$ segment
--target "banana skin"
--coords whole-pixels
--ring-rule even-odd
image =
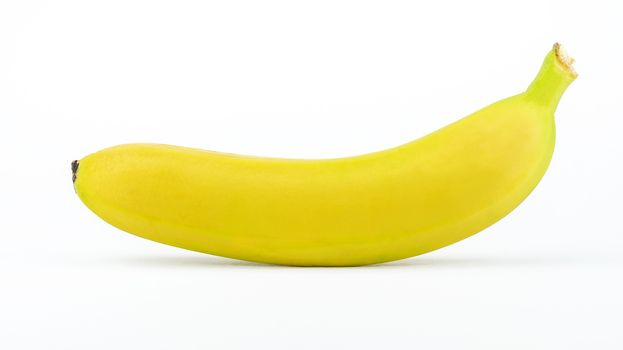
[[[71,164],[75,190],[85,205],[101,218],[117,228],[150,240],[199,252],[256,262],[302,266],[353,266],[386,262],[419,255],[448,245],[475,234],[501,219],[521,203],[537,185],[550,163],[555,143],[554,112],[564,91],[577,76],[571,65],[574,61],[556,44],[547,55],[537,76],[525,92],[497,102],[426,136],[395,148],[348,158],[308,160],[252,157],[158,144],[127,144],[104,149]]]

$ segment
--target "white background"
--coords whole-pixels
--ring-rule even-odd
[[[611,349],[623,349],[623,223],[623,112],[623,7],[619,1],[430,1],[425,5],[410,1],[65,1],[2,0],[0,12],[0,349]],[[394,263],[360,268],[287,268],[233,261],[169,247],[128,235],[100,221],[75,197],[70,180],[69,162],[110,145],[131,142],[159,142],[253,155],[310,158],[346,156],[383,149],[415,139],[494,101],[526,89],[554,41],[561,41],[576,59],[579,76],[562,99],[557,114],[557,147],[550,169],[537,189],[517,210],[497,224],[470,239],[426,255]]]

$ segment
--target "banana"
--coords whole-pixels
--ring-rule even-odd
[[[563,93],[577,75],[572,66],[573,60],[563,52],[558,43],[547,55],[537,76],[525,92],[495,103],[426,136],[401,146],[373,153],[348,158],[309,160],[252,157],[158,144],[127,144],[102,150],[72,164],[75,191],[86,206],[104,220],[117,228],[154,241],[195,251],[256,262],[303,266],[353,266],[386,262],[418,255],[452,244],[476,233],[495,223],[519,205],[537,185],[550,163],[555,143],[554,112]]]

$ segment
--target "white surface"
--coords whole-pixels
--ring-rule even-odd
[[[622,349],[621,316],[623,312],[622,141],[623,9],[620,1],[588,1],[455,2],[371,1],[41,1],[8,0],[0,1],[0,210],[0,349],[604,349]],[[139,141],[168,143],[246,154],[294,157],[323,157],[351,155],[395,146],[423,135],[489,103],[525,89],[554,41],[561,41],[576,59],[580,76],[564,96],[557,113],[558,140],[554,160],[541,185],[515,212],[489,229],[465,241],[427,255],[395,263],[361,268],[289,268],[250,264],[193,253],[143,240],[116,230],[91,214],[72,192],[69,161],[114,144]]]

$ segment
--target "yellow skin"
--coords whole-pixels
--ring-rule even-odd
[[[498,221],[522,202],[537,184],[545,172],[552,156],[555,140],[554,111],[563,92],[576,76],[571,66],[572,61],[556,46],[546,57],[540,72],[526,92],[500,101],[415,141],[391,149],[349,158],[313,160],[261,158],[155,144],[132,144],[113,147],[94,153],[75,163],[75,189],[82,201],[101,218],[120,229],[157,242],[210,254],[257,262],[305,266],[347,266],[380,263],[419,255],[451,244],[474,234]]]

